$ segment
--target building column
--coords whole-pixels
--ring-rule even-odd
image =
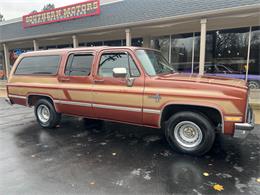
[[[33,40],[33,43],[34,51],[38,51],[39,49],[39,45],[37,40]]]
[[[5,74],[6,78],[9,78],[10,68],[10,57],[8,45],[4,43],[3,45],[4,51],[5,68]]]
[[[130,29],[126,29],[125,31],[126,35],[126,46],[131,46],[131,39],[132,41],[131,34],[131,30]]]
[[[251,50],[249,49],[251,49],[251,45],[252,33],[252,27],[250,26],[249,34],[248,41],[247,56],[246,72],[246,76],[245,80],[248,81],[248,76],[250,61],[250,54]]]
[[[72,36],[73,42],[73,48],[77,48],[79,45],[79,43],[76,35],[74,35]]]
[[[151,37],[147,36],[145,37],[143,37],[143,47],[150,48],[151,46]]]
[[[207,31],[206,27],[207,19],[203,19],[199,22],[201,23],[201,28],[200,45],[200,52],[199,69],[199,74],[202,75],[204,74],[205,56],[206,52],[206,31]]]

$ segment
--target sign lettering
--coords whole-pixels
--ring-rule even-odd
[[[98,0],[89,0],[89,1],[59,8],[58,8],[51,10],[39,12],[23,16],[23,27],[25,28],[42,25],[52,23],[64,21],[84,17],[98,15],[100,14],[100,1]]]

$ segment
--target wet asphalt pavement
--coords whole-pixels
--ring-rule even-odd
[[[119,124],[108,122],[104,122],[102,127],[94,125],[86,126],[81,119],[70,117],[64,117],[59,128],[52,130],[46,130],[39,127],[34,118],[33,109],[16,106],[9,106],[0,98],[0,194],[217,194],[260,194],[260,126],[258,126],[246,140],[236,140],[229,137],[219,137],[212,151],[203,157],[193,157],[172,152],[163,135],[159,130]],[[224,190],[220,192],[213,188],[214,184],[220,190],[223,185]]]

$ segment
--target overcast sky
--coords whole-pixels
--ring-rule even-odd
[[[5,20],[7,20],[20,17],[29,13],[34,10],[40,11],[44,6],[45,5],[49,3],[54,3],[55,5],[55,7],[59,7],[85,1],[87,0],[49,0],[51,1],[45,0],[0,0],[0,13],[4,15]]]

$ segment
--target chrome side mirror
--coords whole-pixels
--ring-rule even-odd
[[[128,87],[132,87],[134,83],[135,79],[136,78],[129,77],[129,75],[127,73],[127,69],[125,68],[113,68],[113,77],[116,78],[124,78],[126,80],[126,84]]]
[[[113,68],[112,72],[113,70],[113,77],[118,78],[126,78],[127,74],[127,72],[126,68]]]

